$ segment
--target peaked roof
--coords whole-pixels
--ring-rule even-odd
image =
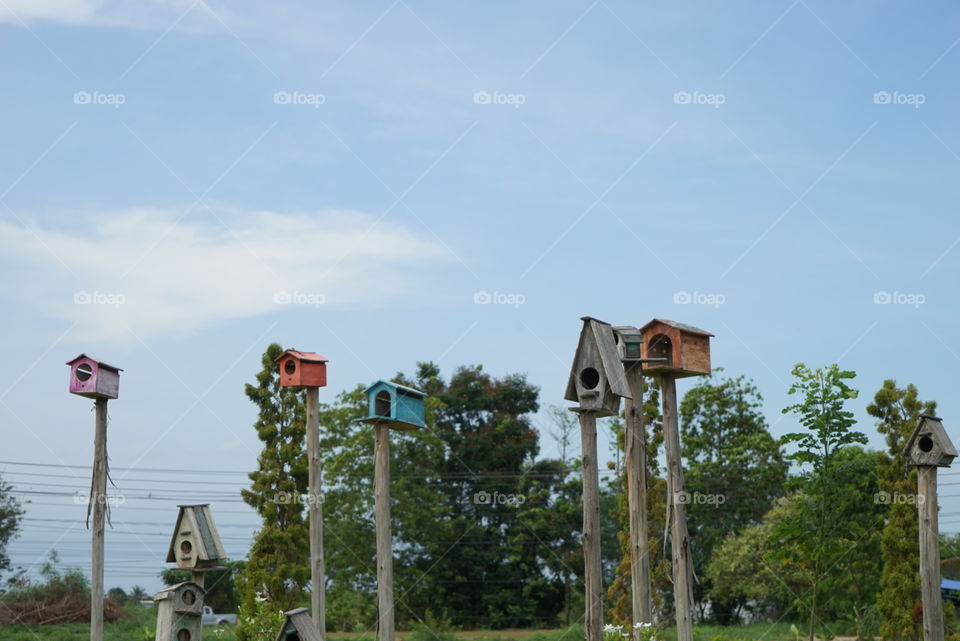
[[[381,385],[385,385],[409,395],[421,398],[425,398],[427,394],[419,390],[381,379],[379,379],[364,389],[364,393],[369,393],[374,388]]]
[[[681,330],[710,337],[714,337],[714,334],[702,329],[686,324],[670,320],[655,318],[640,328],[641,331],[646,330],[651,325],[657,323],[662,323]]]
[[[179,511],[168,551],[166,562],[170,563],[176,562],[175,545],[178,534],[180,532],[182,519],[187,516],[191,523],[191,529],[195,534],[194,538],[198,546],[196,554],[207,559],[225,559],[226,555],[209,510],[209,504],[199,504],[197,505],[178,505]]]
[[[112,365],[84,353],[82,353],[71,360],[66,362],[67,365],[71,365],[77,361],[83,359],[88,359],[97,362],[100,367],[114,371],[124,371],[120,368]]]
[[[613,328],[610,324],[588,316],[581,317],[583,325],[570,374],[564,398],[569,401],[578,402],[579,398],[576,387],[576,378],[578,374],[578,364],[589,343],[594,343],[599,354],[604,376],[608,381],[612,392],[618,396],[625,398],[631,398],[631,393],[625,379],[624,371],[616,345]]]
[[[154,600],[163,600],[176,591],[183,587],[190,586],[198,590],[202,593],[206,593],[203,587],[196,583],[191,581],[187,581],[165,587],[156,593]]]
[[[945,455],[956,457],[958,453],[942,424],[942,419],[931,415],[921,415],[917,425],[906,444],[903,451],[904,455],[909,456],[915,441],[924,430],[924,426],[926,425],[938,442],[939,446],[943,449]]]
[[[277,636],[277,641],[282,641],[287,638],[286,634],[288,626],[292,625],[298,634],[299,638],[305,641],[322,640],[323,638],[313,624],[312,620],[306,608],[297,608],[285,612],[286,620]]]
[[[277,362],[287,355],[291,355],[305,362],[316,362],[325,363],[330,360],[314,352],[304,352],[291,349],[287,349],[276,358],[274,362]]]

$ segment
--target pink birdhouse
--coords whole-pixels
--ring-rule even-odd
[[[114,399],[118,398],[119,380],[119,373],[122,369],[90,357],[85,354],[81,354],[67,363],[70,368],[70,374],[69,393],[91,398],[99,398]]]

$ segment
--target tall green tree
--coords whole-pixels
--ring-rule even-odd
[[[256,376],[256,383],[245,385],[246,396],[258,409],[258,418],[254,426],[264,447],[258,457],[258,468],[249,474],[252,487],[241,491],[242,499],[257,511],[262,520],[262,527],[256,534],[245,565],[238,577],[241,614],[256,612],[258,594],[267,599],[273,607],[286,610],[302,604],[309,581],[309,534],[302,497],[307,493],[307,462],[305,452],[305,404],[302,390],[280,386],[275,360],[284,350],[278,343],[272,343],[261,358],[262,369]],[[241,615],[237,637],[247,641],[252,633]]]
[[[793,368],[794,381],[788,392],[801,398],[797,402],[783,409],[783,413],[793,414],[807,430],[786,434],[782,440],[785,444],[793,444],[798,448],[787,457],[804,466],[795,486],[801,491],[798,498],[796,511],[781,522],[778,535],[790,544],[781,549],[784,556],[799,555],[794,561],[804,561],[806,569],[807,585],[797,598],[798,604],[809,617],[809,639],[814,641],[817,624],[822,621],[822,606],[826,597],[824,586],[828,573],[843,570],[838,565],[843,556],[850,553],[850,545],[858,540],[859,524],[851,522],[843,510],[841,477],[844,469],[836,454],[843,448],[868,441],[864,434],[853,429],[856,423],[852,412],[847,409],[846,402],[857,397],[857,391],[846,383],[856,376],[855,372],[842,370],[835,364],[824,368],[812,369],[801,363]]]
[[[679,407],[686,489],[693,499],[687,507],[688,528],[690,533],[694,571],[697,576],[704,576],[706,566],[715,548],[728,534],[738,532],[747,525],[757,524],[784,492],[788,466],[779,443],[769,432],[766,420],[761,410],[762,398],[754,384],[743,377],[723,378],[713,375],[703,379],[684,395]],[[722,625],[733,623],[735,614],[743,605],[733,593],[709,598],[710,581],[704,580],[694,583],[694,593],[702,616],[709,600],[711,617]]]
[[[914,496],[917,488],[916,471],[908,466],[902,451],[921,414],[935,414],[936,401],[921,401],[917,389],[912,383],[901,389],[893,379],[887,379],[867,407],[868,414],[877,419],[877,429],[885,437],[889,457],[878,469],[880,493],[887,507],[886,521],[883,528],[881,545],[883,565],[880,593],[877,604],[882,618],[881,635],[886,641],[917,641],[922,632],[913,617],[915,605],[920,601],[918,534],[918,514],[914,502],[899,499]]]
[[[0,476],[0,576],[11,569],[11,562],[6,552],[7,545],[19,535],[22,519],[24,512],[23,504],[12,495],[10,486]]]

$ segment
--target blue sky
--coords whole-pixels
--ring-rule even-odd
[[[793,363],[839,364],[858,371],[856,411],[875,448],[882,444],[863,408],[885,377],[913,383],[938,402],[948,430],[960,421],[954,381],[960,352],[957,328],[960,222],[955,215],[960,138],[957,122],[960,9],[948,2],[627,3],[613,0],[507,3],[390,1],[362,3],[58,0],[1,0],[0,5],[0,114],[0,258],[7,282],[0,295],[6,365],[0,379],[4,461],[89,466],[93,423],[88,401],[67,395],[65,360],[86,351],[124,368],[120,399],[111,403],[110,451],[113,468],[253,469],[256,453],[255,412],[242,393],[269,341],[320,352],[331,360],[326,400],[339,391],[435,359],[447,374],[460,364],[479,363],[495,375],[522,371],[542,390],[542,403],[563,405],[562,392],[583,314],[634,326],[661,316],[712,330],[714,364],[756,380],[776,435],[797,427],[781,413]],[[108,535],[107,584],[156,586],[173,502],[132,498],[115,509],[115,530]],[[64,496],[33,495],[24,537],[12,549],[15,562],[29,568],[54,544],[70,565],[89,563],[81,506]],[[236,472],[215,489],[206,477],[184,475],[191,499],[212,501],[231,554],[242,555],[255,520],[231,493],[245,478]],[[36,468],[64,479],[25,476],[32,468],[0,464],[6,478],[21,490],[71,493],[88,485],[82,468]],[[960,494],[945,486],[942,530],[960,526]],[[145,487],[158,474],[117,472],[119,492]],[[557,451],[545,436],[543,455]]]

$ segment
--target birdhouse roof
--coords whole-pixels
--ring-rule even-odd
[[[394,389],[402,393],[420,398],[425,398],[427,394],[419,390],[380,379],[373,383],[364,390],[365,395],[375,388],[381,386],[386,386]]]
[[[702,329],[686,324],[670,320],[656,318],[639,328],[642,332],[652,325],[659,323],[673,327],[685,332],[703,335],[709,337],[713,337],[714,334]]]
[[[85,354],[86,353],[82,353],[65,364],[72,365],[76,362],[83,359],[91,360],[97,363],[99,367],[117,372],[124,371],[120,368],[107,363],[96,358]]]
[[[943,427],[941,418],[929,415],[921,415],[917,425],[906,444],[903,451],[904,456],[909,456],[914,447],[915,441],[920,435],[929,431],[939,447],[943,450],[943,454],[949,456],[955,457],[959,454]]]
[[[155,594],[154,600],[164,600],[182,588],[189,586],[197,590],[202,594],[205,593],[203,587],[196,583],[191,581],[186,581],[170,586],[166,587]]]
[[[604,376],[608,381],[612,392],[618,396],[625,398],[631,398],[631,393],[625,379],[624,372],[616,345],[612,326],[608,323],[591,317],[587,316],[581,318],[583,325],[569,378],[565,395],[565,399],[574,402],[579,402],[576,386],[576,379],[580,365],[581,357],[589,342],[594,343],[600,356]]]
[[[226,555],[212,518],[208,504],[199,505],[178,505],[179,511],[169,548],[166,562],[171,563],[177,561],[174,548],[177,536],[181,529],[182,520],[186,517],[190,520],[191,531],[194,535],[197,557],[203,560],[225,559]]]
[[[287,349],[275,359],[275,362],[279,362],[283,358],[288,355],[290,355],[299,360],[306,362],[312,362],[325,363],[330,360],[314,352],[303,352],[292,349]]]
[[[317,629],[313,624],[312,620],[306,608],[298,608],[285,612],[286,620],[277,636],[277,641],[283,641],[287,638],[286,635],[288,625],[293,625],[302,640],[306,641],[323,640]]]

